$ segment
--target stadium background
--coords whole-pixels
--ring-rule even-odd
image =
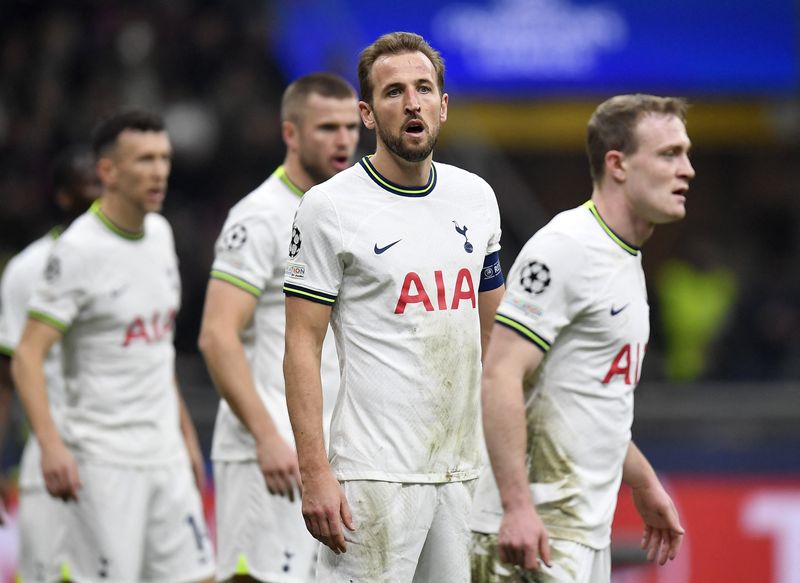
[[[681,558],[663,570],[641,565],[638,522],[623,493],[614,535],[615,583],[800,582],[800,246],[800,74],[798,70],[798,9],[793,0],[678,0],[658,5],[630,0],[448,0],[425,7],[384,1],[366,4],[348,0],[278,2],[5,0],[0,5],[0,266],[54,222],[47,168],[55,153],[67,145],[87,140],[96,119],[123,106],[149,107],[165,114],[175,149],[175,162],[164,212],[175,229],[183,281],[183,306],[178,323],[179,375],[207,455],[217,400],[195,345],[213,243],[229,207],[266,177],[283,158],[278,119],[279,94],[299,74],[326,67],[353,79],[357,52],[380,33],[402,29],[423,33],[446,56],[451,107],[435,157],[477,171],[493,185],[499,198],[504,232],[502,260],[506,271],[523,242],[555,213],[586,200],[591,188],[582,142],[586,121],[597,103],[615,93],[636,91],[685,95],[694,103],[688,119],[697,176],[690,191],[686,221],[659,228],[643,252],[652,309],[652,335],[638,393],[634,437],[672,489],[688,533]],[[26,429],[16,406],[11,431],[2,448],[2,473],[13,514],[15,467]],[[15,553],[13,526],[0,527],[0,583],[11,579]],[[359,153],[369,153],[375,142],[364,133]]]

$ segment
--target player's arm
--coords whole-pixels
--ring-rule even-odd
[[[183,397],[176,376],[175,381],[176,395],[179,407],[179,420],[180,428],[187,450],[196,484],[198,491],[202,494],[205,488],[205,465],[196,430]]]
[[[645,524],[641,547],[646,550],[648,560],[657,560],[659,565],[664,565],[668,559],[673,560],[677,555],[685,532],[680,522],[676,508],[670,497],[663,487],[654,470],[643,454],[631,441],[623,465],[623,480],[631,489],[635,505]]]
[[[0,346],[0,451],[2,453],[10,422],[10,417],[11,405],[13,394],[13,385],[10,372],[10,354],[5,354]],[[0,482],[0,525],[4,524],[4,504],[6,496],[5,485]],[[4,483],[4,478],[0,474],[0,478]]]
[[[478,306],[481,336],[482,362],[485,362],[488,347],[494,325],[495,314],[504,294],[505,288],[501,283],[500,287],[487,291],[478,293]]]
[[[483,421],[486,442],[503,509],[503,517],[498,537],[500,559],[533,570],[539,568],[539,558],[550,566],[550,555],[548,535],[536,511],[529,487],[526,465],[527,428],[523,390],[523,379],[537,369],[544,356],[540,348],[507,327],[495,324],[485,361],[482,382],[482,399]]]
[[[212,278],[208,285],[199,341],[199,346],[215,385],[234,413],[255,438],[258,462],[269,492],[294,499],[295,491],[300,492],[300,474],[296,455],[293,449],[280,435],[277,428],[257,392],[253,379],[252,372],[239,335],[252,318],[258,301],[256,296],[228,282]]]
[[[65,500],[76,499],[81,486],[75,461],[72,455],[62,441],[50,412],[44,369],[44,362],[51,347],[62,338],[62,332],[56,328],[41,321],[32,318],[28,321],[14,355],[11,368],[13,379],[23,406],[42,450],[42,468],[47,489],[50,494]]]
[[[296,444],[303,485],[303,515],[308,529],[311,534],[338,554],[347,551],[341,523],[353,531],[352,517],[343,491],[331,470],[324,447],[322,412],[322,392],[320,372],[322,348],[331,314],[331,306],[295,297],[286,296],[286,346],[284,364],[287,404]]]
[[[484,362],[494,324],[495,314],[505,292],[504,278],[500,263],[499,252],[495,251],[485,256],[480,278],[478,300],[481,340],[481,361]]]

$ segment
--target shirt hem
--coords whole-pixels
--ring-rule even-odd
[[[355,481],[359,480],[407,483],[444,483],[466,481],[477,479],[481,473],[479,469],[449,472],[430,474],[423,474],[389,473],[377,471],[347,471],[333,470],[338,481]]]

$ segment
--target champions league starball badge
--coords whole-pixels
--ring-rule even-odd
[[[540,294],[544,292],[551,282],[550,270],[545,264],[538,261],[532,261],[522,269],[520,279],[520,284],[528,293],[535,294]]]
[[[237,223],[231,226],[225,233],[223,239],[223,243],[226,249],[232,251],[241,248],[247,240],[247,231],[245,226]]]
[[[48,260],[46,266],[44,275],[47,282],[52,282],[60,276],[61,269],[60,268],[60,262],[58,258],[52,255]]]
[[[290,244],[289,253],[289,258],[295,258],[298,254],[300,250],[301,246],[301,234],[298,228],[293,225],[292,235]]]

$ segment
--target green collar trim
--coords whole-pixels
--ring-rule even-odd
[[[275,170],[274,175],[293,193],[299,197],[302,197],[305,192],[292,182],[286,173],[285,169],[283,165],[281,165]]]
[[[52,227],[50,231],[48,232],[48,236],[54,240],[58,239],[63,232],[64,231],[64,227],[60,225],[55,225],[57,226]]]
[[[582,206],[588,209],[608,236],[621,248],[628,253],[635,256],[639,254],[640,248],[633,245],[627,242],[614,232],[601,217],[593,201],[588,199]]]
[[[134,233],[121,228],[113,223],[107,216],[103,214],[100,208],[100,199],[97,199],[92,205],[88,211],[93,214],[111,231],[115,234],[127,240],[139,240],[143,239],[145,235],[144,231]]]
[[[419,187],[408,187],[396,184],[383,177],[372,164],[370,160],[370,156],[365,156],[360,161],[361,166],[363,167],[371,179],[382,188],[394,194],[409,197],[423,197],[432,192],[436,185],[437,179],[436,166],[432,163],[428,181],[426,185]]]

